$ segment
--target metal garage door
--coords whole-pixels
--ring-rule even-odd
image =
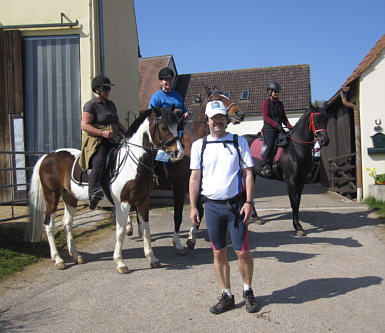
[[[81,148],[81,132],[80,125],[81,117],[80,94],[79,35],[66,36],[23,37],[23,43],[25,122],[25,139],[27,151],[40,151],[48,152],[58,148],[68,147]]]

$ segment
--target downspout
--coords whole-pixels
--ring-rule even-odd
[[[104,32],[103,13],[103,0],[99,0],[99,28],[100,48],[100,65],[101,75],[105,75],[105,65],[104,46]]]
[[[346,97],[346,93],[349,91],[350,87],[341,87],[340,94],[342,102],[345,106],[353,109],[354,113],[355,136],[356,154],[356,175],[357,197],[357,202],[361,202],[363,197],[362,186],[362,168],[361,147],[360,124],[360,114],[359,109],[356,105],[352,103],[347,101]]]

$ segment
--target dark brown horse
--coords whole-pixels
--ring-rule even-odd
[[[156,167],[156,171],[159,181],[159,185],[155,185],[154,189],[167,190],[172,190],[174,202],[174,229],[173,242],[177,254],[181,255],[185,254],[185,250],[180,241],[179,237],[179,233],[182,220],[182,215],[185,198],[185,195],[188,191],[190,172],[190,155],[192,143],[196,140],[209,134],[209,129],[205,117],[205,108],[208,101],[217,100],[221,100],[225,105],[227,109],[227,114],[231,123],[238,124],[244,119],[244,115],[241,109],[226,96],[216,89],[212,90],[205,86],[204,89],[207,98],[203,101],[199,112],[192,114],[190,119],[185,120],[184,132],[181,141],[184,148],[185,155],[182,160],[167,166],[166,170],[161,163]],[[193,248],[194,246],[189,239],[187,245]],[[203,217],[203,208],[201,208],[200,213]]]
[[[114,207],[116,223],[116,243],[113,257],[119,273],[127,273],[128,269],[122,258],[122,245],[124,240],[127,221],[131,205],[136,207],[143,232],[144,253],[152,267],[159,267],[159,261],[153,253],[148,219],[150,203],[149,197],[153,187],[153,168],[156,151],[163,148],[174,162],[183,158],[183,148],[177,134],[177,126],[181,115],[168,109],[153,108],[144,112],[132,124],[126,134],[126,138],[122,142],[116,161],[117,175],[103,188],[106,194],[110,192],[110,198]],[[65,209],[63,219],[63,223],[66,234],[69,253],[74,259],[75,263],[84,263],[83,258],[77,251],[72,234],[72,228],[73,218],[78,201],[88,202],[88,186],[79,184],[72,179],[71,174],[74,161],[81,151],[74,149],[60,149],[40,158],[34,168],[30,190],[30,209],[31,217],[25,240],[34,242],[42,240],[42,226],[44,222],[52,257],[58,269],[64,269],[65,265],[56,248],[54,234],[54,224],[59,198],[63,199]],[[104,199],[98,205],[103,206],[111,206],[111,201]]]
[[[298,236],[304,236],[305,233],[299,221],[299,209],[301,197],[306,178],[313,164],[312,153],[315,137],[319,140],[320,146],[328,146],[329,140],[326,129],[327,125],[327,116],[325,110],[311,106],[310,110],[306,111],[298,121],[292,130],[290,131],[288,145],[282,151],[280,158],[273,167],[273,175],[270,179],[280,180],[285,182],[290,201],[293,214],[293,225]],[[254,172],[261,176],[262,162],[262,157],[255,158],[254,147],[261,147],[262,143],[254,140],[261,140],[254,135],[244,135],[248,142],[253,156],[254,164]]]

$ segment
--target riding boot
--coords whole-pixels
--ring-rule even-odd
[[[270,164],[266,164],[262,169],[261,171],[261,175],[265,177],[269,177],[272,176],[272,166]]]
[[[91,194],[90,198],[90,202],[89,207],[91,210],[95,210],[97,206],[97,205],[102,198],[103,200],[104,194],[104,193],[102,189],[100,188],[98,189],[97,189]]]

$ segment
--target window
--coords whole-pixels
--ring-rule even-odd
[[[241,100],[245,100],[249,99],[249,92],[248,90],[244,90],[243,92],[242,90],[241,99]]]

